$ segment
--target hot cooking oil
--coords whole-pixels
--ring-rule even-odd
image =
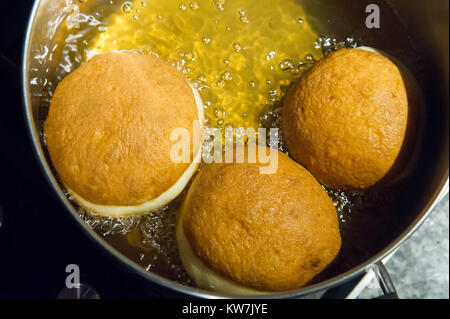
[[[226,126],[252,128],[257,129],[261,124],[261,117],[268,112],[275,101],[281,98],[282,88],[287,86],[312,60],[321,58],[321,52],[316,43],[318,36],[311,27],[304,9],[299,1],[289,0],[252,0],[244,1],[208,0],[202,1],[176,0],[148,1],[125,1],[118,10],[111,15],[85,48],[82,58],[84,61],[91,53],[118,50],[129,50],[155,55],[175,65],[190,81],[200,93],[204,103],[207,126],[222,128]]]

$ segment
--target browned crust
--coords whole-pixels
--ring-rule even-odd
[[[195,254],[207,265],[221,275],[242,285],[265,291],[281,291],[297,288],[305,284],[326,267],[336,256],[340,248],[341,242],[336,211],[331,200],[320,185],[309,172],[279,151],[279,164],[277,173],[270,175],[260,175],[258,164],[213,164],[205,166],[196,177],[189,191],[183,207],[182,218],[184,232]]]
[[[157,197],[168,189],[177,181],[189,164],[175,164],[170,159],[170,150],[174,143],[170,141],[170,133],[175,128],[185,128],[192,133],[193,121],[198,119],[197,109],[192,89],[187,81],[176,68],[152,56],[127,53],[114,53],[110,52],[95,56],[65,78],[58,86],[53,97],[45,125],[46,142],[52,162],[64,184],[84,199],[96,204],[107,205],[137,205]]]
[[[408,101],[404,81],[398,68],[388,59],[379,54],[358,49],[341,49],[324,59],[302,78],[289,90],[284,103],[283,117],[284,129],[286,133],[289,151],[293,158],[304,165],[319,181],[333,188],[348,189],[364,189],[377,183],[389,172],[397,158],[404,139],[408,116]]]

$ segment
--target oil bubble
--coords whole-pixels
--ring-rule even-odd
[[[233,42],[233,48],[237,51],[235,52],[240,52],[242,49],[241,45],[237,42],[235,42],[234,44]]]
[[[223,112],[224,111],[218,108],[215,108],[214,111],[214,115],[217,117],[222,117]]]
[[[308,53],[305,57],[305,60],[309,62],[315,62],[315,59],[313,55],[309,53],[309,55]]]
[[[199,5],[198,4],[196,1],[192,1],[189,5],[189,7],[193,10],[195,10],[199,9]]]
[[[213,0],[213,3],[216,5],[217,9],[221,10],[222,12],[224,9],[224,7],[226,0]]]
[[[239,15],[240,17],[239,18],[242,23],[246,23],[246,24],[250,23],[249,19],[248,18],[247,12],[243,9],[240,9],[239,11]]]
[[[281,61],[280,60],[279,66],[282,71],[286,71],[292,69],[294,66],[294,62],[290,59],[285,59]]]
[[[223,80],[227,80],[228,81],[232,80],[232,76],[230,72],[228,71],[224,72],[221,76],[222,81]]]
[[[122,7],[122,11],[125,13],[131,13],[133,9],[133,6],[131,2],[130,1],[126,1],[123,5]]]
[[[269,61],[273,59],[275,57],[276,53],[275,51],[270,51],[267,56],[266,58],[268,62]]]

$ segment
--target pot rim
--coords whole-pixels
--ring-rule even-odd
[[[193,297],[214,299],[223,298],[250,298],[254,299],[279,298],[298,298],[313,293],[335,287],[354,278],[367,270],[369,266],[376,263],[400,247],[422,224],[429,215],[437,203],[449,192],[449,170],[448,166],[436,189],[425,207],[405,231],[404,231],[383,250],[365,262],[358,265],[337,276],[333,277],[321,282],[294,290],[264,295],[252,296],[247,296],[224,294],[193,287],[186,286],[146,270],[141,266],[129,259],[108,243],[99,235],[85,224],[78,216],[76,211],[60,187],[48,164],[41,145],[38,131],[36,127],[31,109],[31,101],[29,85],[28,62],[30,51],[30,41],[38,10],[42,0],[35,0],[28,23],[22,54],[22,66],[21,70],[23,103],[25,119],[34,154],[39,163],[42,172],[62,203],[79,226],[89,238],[105,249],[122,264],[145,279],[169,289]]]

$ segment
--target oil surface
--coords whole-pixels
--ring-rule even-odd
[[[223,128],[228,127],[281,127],[281,100],[288,86],[319,59],[333,50],[358,44],[377,47],[397,57],[409,66],[415,63],[407,36],[401,32],[401,25],[387,6],[382,8],[387,12],[384,23],[390,26],[391,33],[370,32],[364,28],[365,11],[362,4],[346,0],[336,5],[336,1],[262,0],[233,1],[229,0],[184,1],[180,0],[107,1],[82,0],[69,2],[71,6],[65,13],[53,47],[44,49],[36,58],[45,60],[51,66],[48,78],[32,80],[38,82],[42,80],[44,89],[41,101],[41,120],[45,119],[51,97],[57,83],[92,55],[101,52],[116,50],[129,50],[144,54],[153,54],[175,65],[191,82],[203,97],[207,126]],[[397,211],[407,192],[401,188],[377,190],[361,194],[346,193],[338,190],[326,190],[334,201],[340,220],[343,244],[339,257],[316,281],[338,274],[354,266],[381,249],[389,240],[403,221]],[[96,216],[79,208],[80,217],[110,243],[124,254],[147,269],[170,279],[189,285],[193,284],[181,265],[175,241],[175,216],[184,195],[180,196],[167,207],[140,217],[121,218],[115,219]],[[281,139],[280,149],[285,152]]]
[[[253,128],[260,126],[260,116],[268,112],[273,103],[281,97],[281,87],[288,85],[308,63],[322,55],[320,50],[315,44],[318,36],[311,28],[303,8],[298,1],[288,0],[262,1],[258,0],[240,1],[182,1],[178,0],[150,1],[124,2],[119,11],[111,15],[103,28],[89,43],[86,48],[86,53],[120,50],[134,50],[149,54],[153,54],[175,65],[191,82],[201,94],[206,112],[207,125],[222,128],[226,126]]]

